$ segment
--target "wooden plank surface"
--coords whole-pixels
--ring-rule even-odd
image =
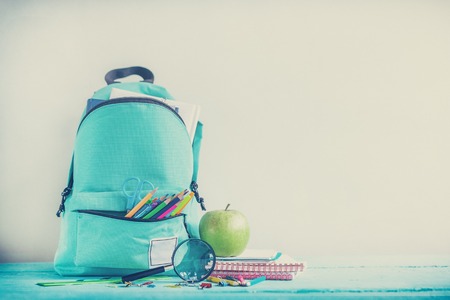
[[[98,284],[56,287],[40,287],[35,283],[49,281],[79,279],[87,277],[62,278],[53,271],[52,263],[32,263],[0,264],[0,299],[124,299],[141,299],[145,298],[160,299],[169,299],[180,296],[184,299],[273,299],[310,298],[377,298],[406,297],[417,298],[440,297],[450,299],[450,256],[349,256],[347,257],[310,257],[302,259],[307,262],[307,269],[292,281],[266,281],[252,287],[221,287],[215,286],[210,289],[200,290],[193,287],[171,288],[165,286],[180,282],[177,277],[155,282],[156,287],[152,288],[139,287],[119,288],[115,285],[107,284]]]

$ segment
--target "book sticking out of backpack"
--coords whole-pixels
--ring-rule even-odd
[[[191,237],[198,237],[199,208],[205,210],[203,200],[198,193],[197,177],[199,154],[202,136],[202,123],[198,121],[200,109],[197,105],[174,100],[165,88],[153,84],[154,76],[150,70],[139,66],[109,71],[105,77],[107,86],[97,91],[88,101],[77,131],[67,186],[62,193],[62,199],[57,215],[62,220],[60,238],[54,262],[56,271],[62,275],[86,275],[109,276],[122,275],[159,266],[170,264],[173,251],[178,244]],[[115,80],[138,74],[144,81],[136,82],[119,82]]]

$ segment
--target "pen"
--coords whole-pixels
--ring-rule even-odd
[[[149,213],[152,208],[151,209],[151,204],[148,203],[146,204],[136,213],[135,214],[133,217],[133,218],[137,219],[141,218],[147,214],[148,213]]]

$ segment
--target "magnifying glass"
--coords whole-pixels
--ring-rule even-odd
[[[216,256],[211,246],[207,243],[200,239],[191,238],[180,243],[176,248],[172,256],[172,265],[163,266],[124,276],[122,278],[123,283],[132,281],[164,272],[173,269],[178,276],[183,280],[190,283],[200,282],[204,280],[213,272],[216,260]]]

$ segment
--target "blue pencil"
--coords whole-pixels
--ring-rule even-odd
[[[252,280],[248,281],[249,285],[247,286],[252,286],[259,283],[264,281],[266,280],[266,276],[261,276],[259,277],[258,277]]]

